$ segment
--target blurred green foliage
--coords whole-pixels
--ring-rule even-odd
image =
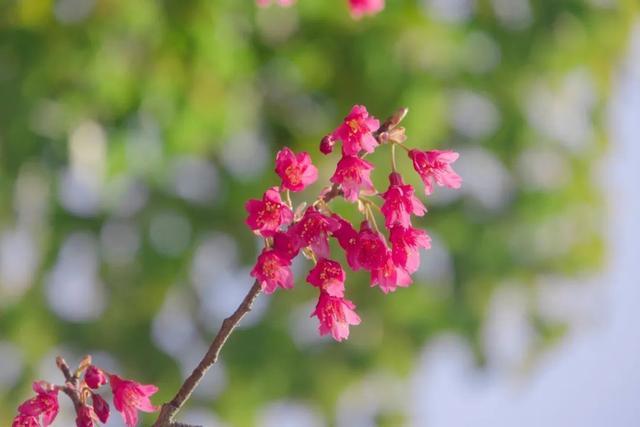
[[[599,217],[601,209],[592,168],[605,146],[602,115],[613,70],[620,56],[638,3],[624,0],[602,8],[580,0],[531,0],[530,22],[508,24],[496,14],[495,2],[478,0],[467,19],[445,20],[432,16],[428,1],[390,0],[384,12],[373,18],[353,22],[342,0],[300,0],[297,7],[257,9],[251,0],[116,1],[96,0],[86,10],[69,0],[4,0],[0,6],[0,228],[7,231],[27,222],[19,201],[30,188],[21,177],[36,176],[46,183],[40,220],[26,225],[34,237],[39,260],[32,286],[19,298],[0,293],[0,337],[20,346],[26,366],[16,387],[0,392],[0,424],[7,425],[18,401],[25,398],[42,356],[58,345],[78,355],[101,349],[120,362],[125,375],[161,386],[158,399],[169,399],[182,378],[175,360],[156,347],[150,335],[151,323],[170,289],[180,288],[194,314],[202,302],[189,282],[192,259],[203,237],[214,231],[230,234],[237,242],[242,266],[251,265],[258,246],[243,224],[245,201],[277,182],[271,170],[271,156],[282,145],[310,152],[327,179],[336,157],[322,158],[316,148],[322,136],[332,130],[355,102],[364,104],[381,119],[403,105],[411,110],[405,122],[410,144],[421,148],[452,147],[506,171],[502,191],[473,182],[461,195],[428,200],[429,214],[417,223],[437,236],[451,264],[447,275],[420,277],[412,287],[387,296],[368,288],[364,274],[350,274],[348,292],[364,318],[348,342],[296,345],[291,336],[294,308],[312,301],[316,292],[302,282],[306,271],[298,275],[296,290],[270,295],[267,315],[256,325],[236,332],[222,352],[229,383],[218,398],[193,398],[234,426],[253,426],[256,409],[268,401],[289,397],[311,401],[332,417],[339,392],[372,371],[409,375],[417,352],[435,335],[451,330],[469,341],[480,365],[486,360],[481,328],[494,290],[500,286],[518,286],[535,299],[538,276],[576,274],[599,266],[603,252]],[[53,312],[43,291],[63,243],[71,232],[105,233],[104,225],[120,215],[123,182],[134,182],[148,190],[141,207],[125,219],[142,235],[141,247],[127,263],[114,265],[100,260],[97,271],[107,290],[106,307],[99,319],[82,322],[67,321]],[[74,129],[90,120],[106,133],[105,167],[98,210],[81,215],[60,204],[64,172],[72,161],[69,140]],[[547,132],[527,112],[532,93],[561,93],[569,75],[586,76],[594,100],[587,109],[589,140],[577,150],[562,142],[562,133]],[[175,161],[184,156],[206,160],[216,167],[218,183],[213,201],[198,204],[177,195],[172,186]],[[149,239],[154,216],[164,211],[177,212],[191,227],[185,249],[164,255]],[[541,147],[560,154],[563,179],[546,186],[530,186],[522,174],[524,152]],[[261,169],[260,152],[251,145],[242,154],[258,173],[234,171],[226,152],[245,137],[267,144],[267,168]],[[532,302],[530,316],[537,334],[532,353],[561,337],[563,326],[545,318]],[[469,116],[456,110],[456,102],[472,93],[487,101]],[[464,124],[493,108],[495,125],[485,132]],[[208,339],[216,327],[193,316],[203,337]],[[401,413],[380,414],[380,425],[398,425]],[[353,207],[336,201],[336,210],[353,217]],[[382,150],[372,158],[385,169],[388,154]],[[134,145],[151,134],[160,145]],[[382,187],[386,174],[380,170],[374,179]],[[483,178],[484,162],[472,177]]]

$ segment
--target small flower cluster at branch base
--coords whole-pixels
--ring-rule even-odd
[[[330,180],[331,184],[324,188],[317,199],[309,205],[304,203],[294,209],[289,192],[301,192],[318,179],[318,171],[307,152],[296,153],[286,147],[276,154],[275,171],[281,180],[280,185],[269,188],[260,200],[249,200],[246,204],[248,227],[265,241],[265,246],[251,272],[265,293],[271,294],[279,288],[290,289],[295,285],[291,267],[293,259],[301,253],[315,264],[305,280],[319,291],[318,301],[312,315],[318,318],[320,335],[330,334],[337,342],[349,337],[349,326],[361,323],[355,304],[345,297],[346,274],[341,264],[331,257],[329,239],[334,238],[345,253],[346,262],[353,271],[364,270],[369,272],[371,287],[377,286],[385,294],[412,283],[411,275],[420,267],[420,249],[429,249],[432,241],[425,231],[412,227],[412,217],[426,215],[427,209],[416,195],[413,186],[405,183],[396,169],[395,146],[399,145],[406,151],[422,181],[428,196],[433,190],[433,184],[459,189],[462,180],[450,166],[459,155],[451,151],[422,151],[405,147],[406,136],[404,128],[398,126],[408,111],[403,108],[382,124],[370,115],[364,106],[356,105],[335,130],[323,138],[319,149],[325,156],[332,152],[336,144],[341,143],[341,157]],[[363,158],[382,145],[391,145],[391,170],[388,189],[379,194],[370,178],[375,166]],[[350,222],[331,211],[328,204],[337,195],[356,205],[363,218],[357,230]],[[375,217],[376,210],[382,215],[389,239],[378,228]],[[381,207],[375,202],[375,196],[381,199]]]
[[[384,0],[347,0],[351,15],[354,19],[358,19],[366,15],[375,15],[384,9]],[[256,0],[257,5],[261,7],[266,7],[274,3],[275,3],[283,7],[288,7],[294,4],[297,0]]]
[[[144,385],[131,380],[124,379],[115,374],[111,374],[91,364],[91,356],[86,356],[72,375],[63,359],[58,358],[58,364],[67,378],[64,385],[55,385],[42,381],[34,382],[33,386],[36,396],[22,403],[18,408],[18,415],[13,419],[12,427],[47,427],[52,424],[59,412],[58,393],[61,391],[69,396],[74,404],[76,412],[76,427],[93,427],[108,421],[110,414],[110,407],[107,402],[97,391],[100,387],[109,383],[113,397],[113,402],[116,409],[122,416],[127,427],[135,427],[138,422],[138,411],[151,412],[157,411],[159,408],[151,404],[149,397],[156,393],[158,389],[155,385]]]

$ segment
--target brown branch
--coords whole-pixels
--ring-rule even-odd
[[[81,407],[82,407],[82,403],[79,395],[77,389],[77,385],[78,377],[74,374],[72,374],[70,369],[66,361],[60,356],[56,356],[56,364],[62,373],[65,378],[65,385],[56,387],[67,395],[73,403],[76,412],[78,415]]]
[[[160,413],[153,427],[157,427],[186,426],[182,424],[173,423],[173,419],[177,413],[184,405],[191,395],[193,391],[211,366],[217,361],[222,347],[229,336],[243,317],[251,310],[254,301],[262,289],[260,285],[256,280],[240,305],[233,314],[225,319],[210,346],[207,352],[198,365],[182,385],[172,400],[162,405]]]

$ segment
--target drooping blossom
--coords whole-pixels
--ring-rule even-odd
[[[134,381],[124,379],[116,375],[110,375],[109,380],[113,395],[113,402],[117,411],[121,413],[127,427],[136,427],[138,420],[138,411],[151,412],[158,410],[158,407],[153,405],[149,398],[159,390],[155,385],[144,385]]]
[[[336,214],[331,215],[338,222],[339,226],[333,233],[333,236],[337,239],[339,244],[346,254],[347,263],[351,269],[355,271],[360,269],[357,259],[358,257],[358,249],[357,245],[358,237],[358,233],[348,221]]]
[[[335,297],[344,297],[344,292],[345,272],[342,267],[338,262],[329,259],[321,258],[307,276],[307,282],[325,292],[329,295]]]
[[[397,225],[391,228],[390,233],[390,239],[392,246],[392,258],[394,263],[399,266],[404,268],[410,274],[415,272],[419,268],[420,262],[419,248],[429,249],[431,246],[431,240],[429,236],[425,231],[411,227],[405,227]]]
[[[262,200],[251,199],[247,202],[245,207],[249,214],[245,222],[251,230],[264,237],[272,236],[282,226],[288,224],[293,220],[293,214],[290,208],[283,203],[277,187],[272,187],[265,192]]]
[[[357,245],[357,262],[359,266],[368,271],[371,271],[382,268],[387,260],[389,251],[383,236],[378,232],[371,229],[367,221],[363,221],[358,234]]]
[[[313,207],[308,207],[300,221],[292,226],[293,230],[306,246],[310,246],[317,256],[327,258],[329,257],[329,250],[328,235],[340,227],[338,221],[321,213]]]
[[[291,5],[295,4],[296,0],[275,0],[275,3],[280,6],[285,7],[291,6]],[[257,5],[261,7],[265,7],[269,6],[272,2],[272,0],[256,0]]]
[[[341,341],[349,337],[349,325],[359,325],[361,320],[355,311],[356,306],[351,301],[344,298],[332,296],[325,292],[321,292],[315,309],[312,315],[317,317],[319,321],[319,332],[321,336],[330,333],[336,341]]]
[[[77,415],[75,422],[76,422],[76,427],[94,427],[95,423],[94,424],[95,415],[94,411],[91,407],[86,405],[82,405],[78,410]]]
[[[442,151],[438,150],[422,151],[415,149],[409,150],[409,157],[412,159],[414,168],[420,176],[424,184],[426,195],[430,195],[433,191],[433,182],[440,186],[443,186],[455,189],[460,188],[463,179],[451,168],[451,163],[455,162],[459,157],[459,153],[450,150]]]
[[[275,163],[275,172],[279,175],[282,180],[282,187],[290,190],[296,192],[304,190],[307,186],[315,182],[318,177],[318,169],[312,163],[310,155],[306,152],[296,154],[289,148],[285,147],[277,153]]]
[[[267,294],[271,294],[276,290],[278,286],[285,289],[290,289],[294,286],[293,274],[290,267],[290,261],[281,257],[272,249],[264,249],[259,256],[255,265],[250,274],[253,277],[260,283],[263,291]]]
[[[385,261],[382,267],[371,271],[371,285],[372,287],[377,285],[384,294],[395,291],[397,287],[407,287],[412,283],[412,279],[407,271],[393,262],[391,255],[387,252]]]
[[[284,232],[280,231],[273,234],[273,250],[282,258],[290,261],[297,256],[303,243],[299,237],[295,234],[294,230],[291,228]]]
[[[373,152],[378,144],[372,133],[378,129],[380,125],[378,120],[368,114],[366,107],[359,105],[355,105],[339,127],[332,133],[333,138],[341,140],[343,144],[342,149],[344,155],[356,155],[362,150],[368,153]]]
[[[107,402],[100,395],[93,393],[92,396],[93,409],[98,418],[102,423],[106,423],[109,417],[110,413],[110,408]]]
[[[385,217],[385,225],[388,227],[399,224],[405,227],[411,226],[411,214],[419,216],[423,216],[427,210],[423,204],[414,194],[414,190],[413,186],[404,183],[400,174],[394,172],[389,175],[390,186],[386,192],[381,195],[384,200],[381,211]]]
[[[338,163],[335,171],[333,175],[330,179],[331,182],[340,185],[343,191],[344,197],[347,201],[356,202],[361,191],[367,194],[371,194],[375,193],[375,189],[370,177],[371,171],[375,168],[372,164],[356,156],[344,155]]]
[[[42,427],[48,427],[55,419],[59,411],[58,396],[58,389],[51,387],[48,383],[38,381],[33,383],[32,388],[36,392],[36,396],[26,401],[19,406],[18,409],[19,414],[34,417],[37,419],[41,418]]]
[[[94,365],[90,365],[85,372],[84,380],[88,387],[95,389],[99,388],[99,387],[107,382],[107,378],[104,372],[100,369]]]
[[[356,19],[360,18],[364,15],[372,15],[377,13],[384,9],[384,0],[349,0],[349,6],[352,17],[356,18]]]
[[[13,419],[11,427],[41,427],[37,417],[29,415],[19,414]]]

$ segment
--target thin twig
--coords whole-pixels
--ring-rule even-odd
[[[177,413],[184,405],[191,395],[193,391],[211,366],[217,361],[221,349],[229,336],[243,317],[251,310],[254,301],[262,289],[260,285],[256,280],[240,305],[233,314],[225,319],[205,355],[198,365],[182,385],[172,400],[162,406],[160,413],[153,427],[169,427],[182,425],[173,423],[173,419]]]

